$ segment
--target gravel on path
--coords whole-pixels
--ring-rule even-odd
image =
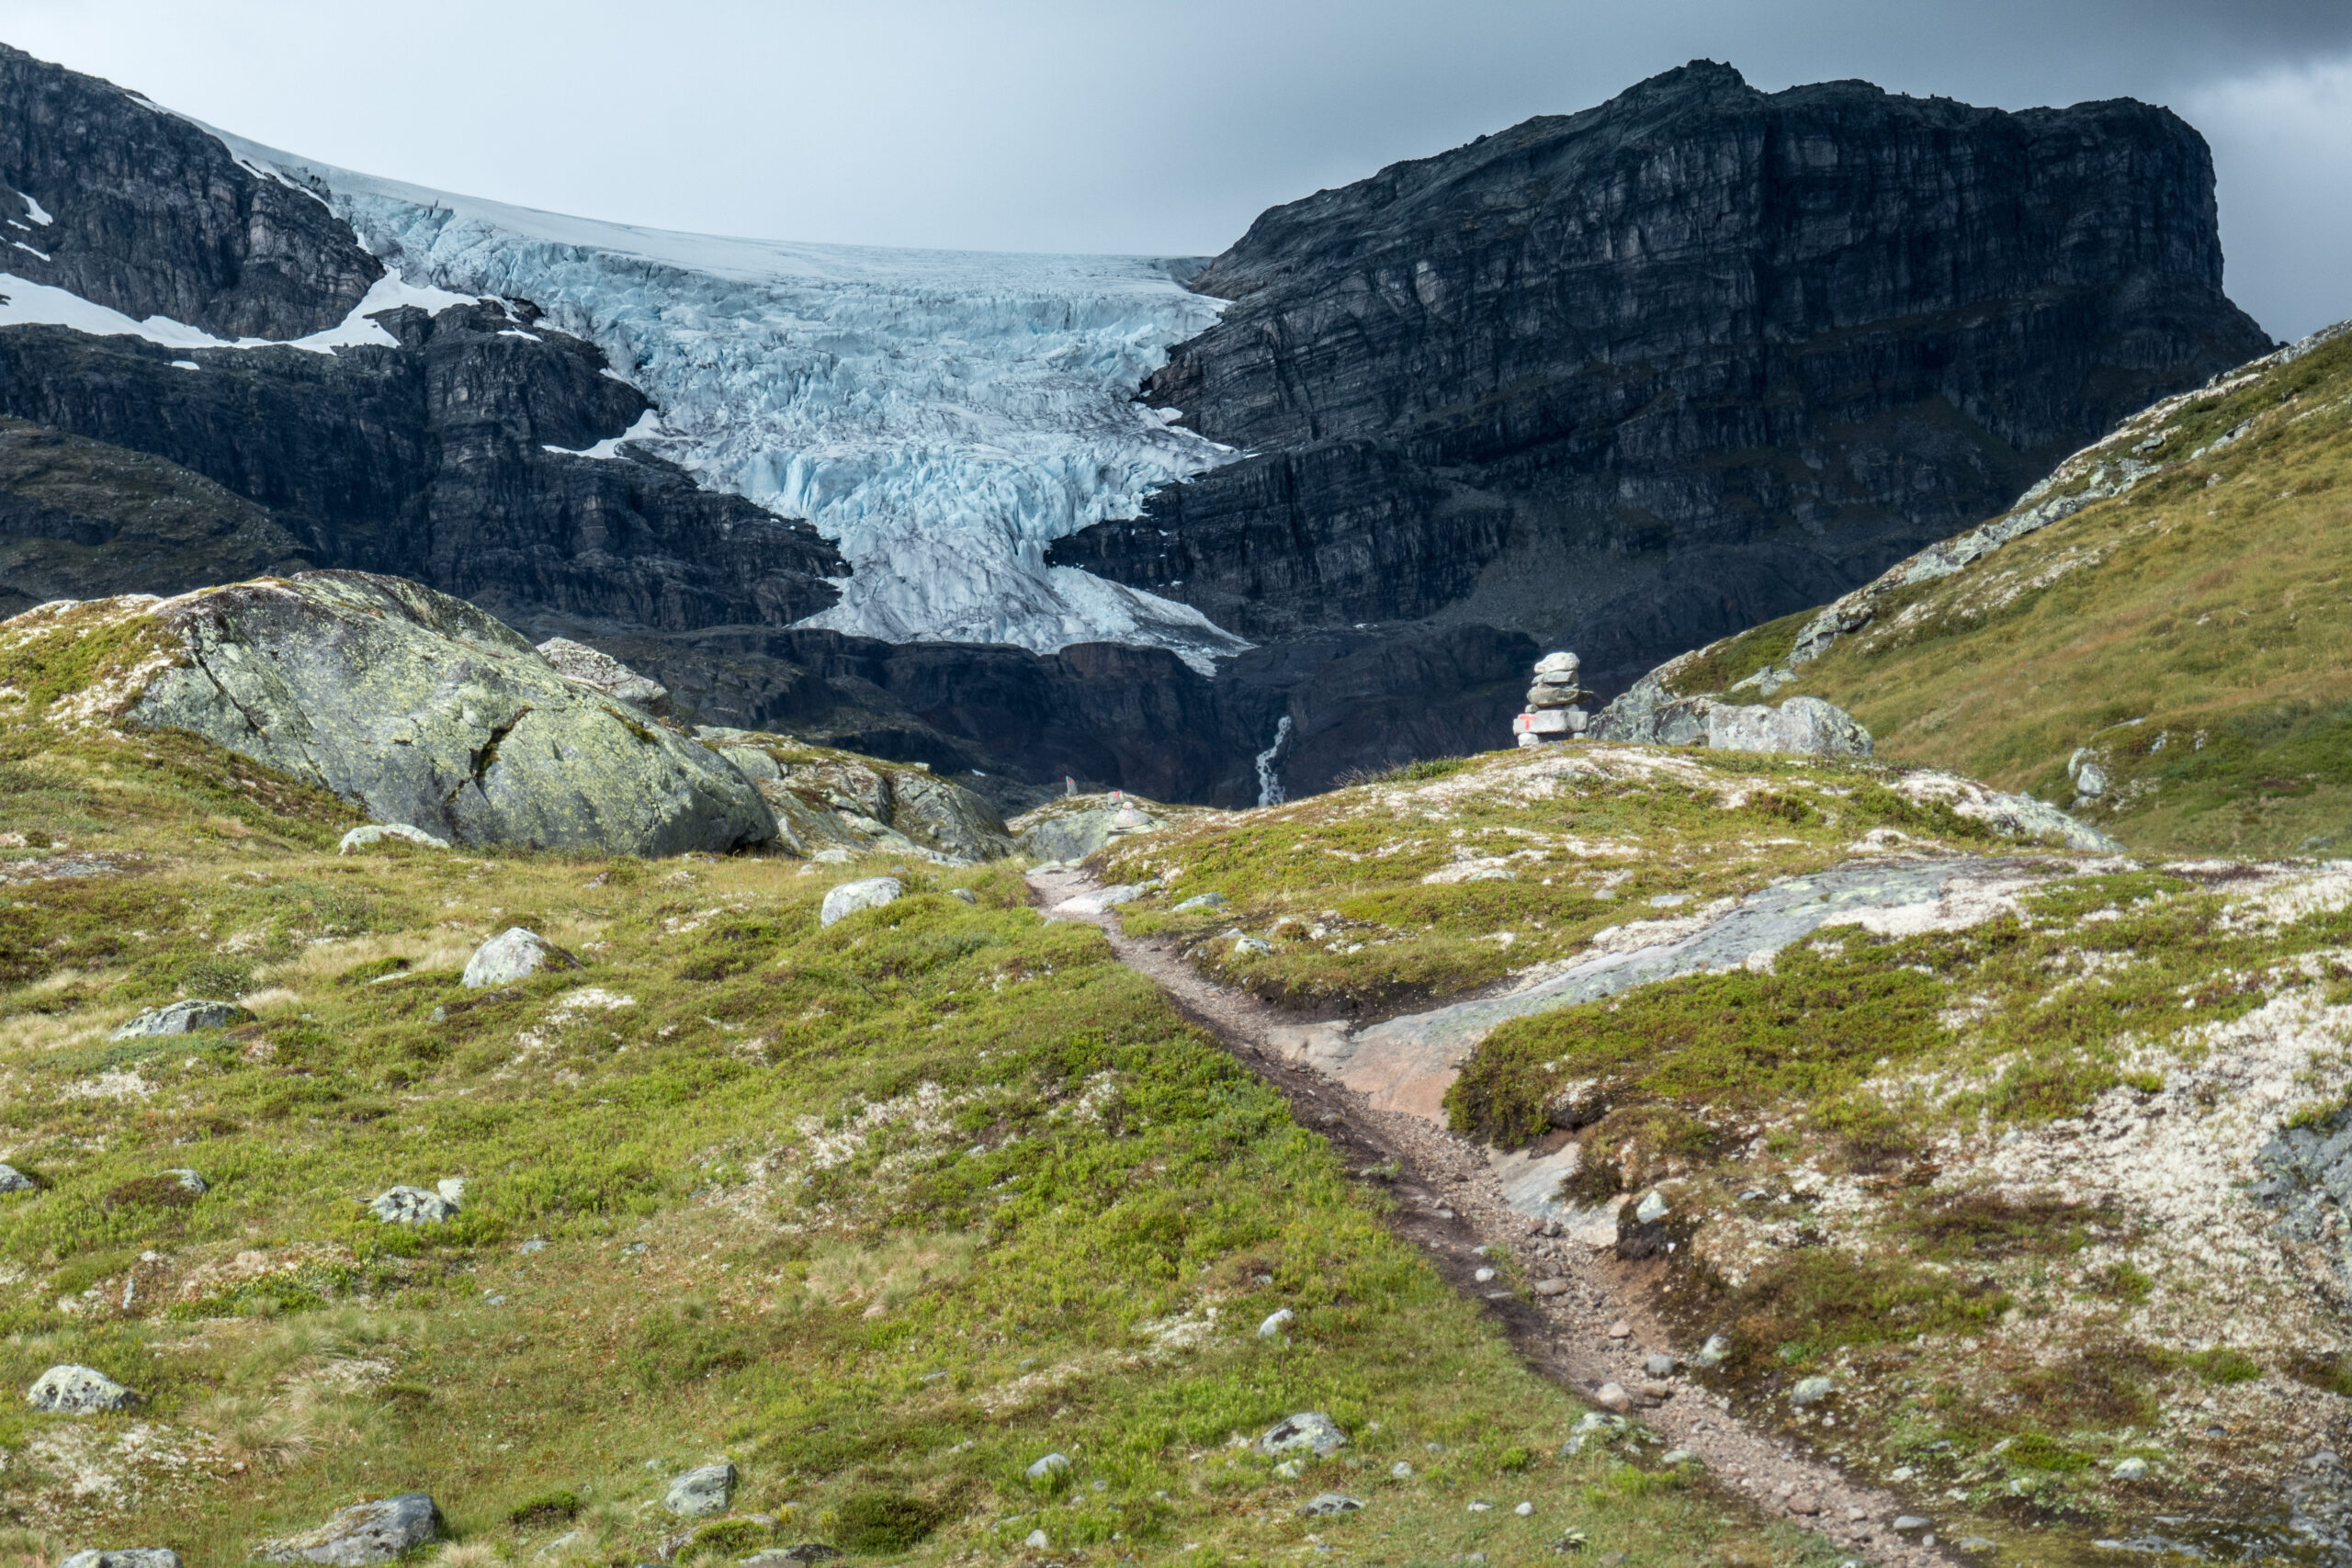
[[[1592,1401],[1604,1383],[1635,1391],[1660,1382],[1671,1387],[1662,1399],[1637,1396],[1636,1415],[1669,1444],[1695,1455],[1710,1483],[1769,1516],[1816,1531],[1856,1558],[1900,1568],[1949,1568],[1960,1560],[1938,1545],[1896,1537],[1891,1523],[1906,1513],[1933,1514],[1886,1491],[1848,1481],[1834,1465],[1743,1421],[1724,1399],[1679,1377],[1655,1380],[1645,1366],[1648,1356],[1677,1353],[1665,1325],[1646,1309],[1644,1286],[1657,1264],[1627,1263],[1569,1238],[1531,1241],[1528,1218],[1509,1206],[1482,1145],[1419,1116],[1374,1109],[1363,1095],[1310,1068],[1287,1064],[1270,1044],[1269,1032],[1303,1023],[1241,989],[1215,985],[1178,956],[1171,943],[1125,937],[1114,909],[1099,913],[1049,913],[1047,918],[1080,920],[1102,930],[1120,961],[1160,985],[1185,1016],[1215,1035],[1241,1063],[1284,1094],[1301,1123],[1320,1133],[1364,1180],[1381,1167],[1394,1167],[1392,1229],[1419,1247],[1452,1286],[1484,1305],[1532,1369]],[[1533,1251],[1568,1287],[1565,1292],[1532,1302],[1475,1279],[1482,1246],[1508,1246],[1519,1256]],[[1103,886],[1083,870],[1032,871],[1026,879],[1044,911]]]

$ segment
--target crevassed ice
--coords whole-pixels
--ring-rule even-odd
[[[894,250],[684,235],[537,212],[337,170],[223,135],[240,160],[324,196],[379,256],[412,279],[463,293],[533,300],[555,327],[595,342],[662,412],[656,448],[711,486],[813,524],[853,564],[838,606],[801,623],[888,639],[1007,642],[1045,653],[1088,639],[1170,648],[1198,669],[1248,646],[1191,607],[1044,561],[1050,542],[1105,518],[1134,515],[1146,494],[1237,456],[1130,400],[1173,344],[1212,324],[1219,303],[1183,290],[1170,265],[1153,259]]]

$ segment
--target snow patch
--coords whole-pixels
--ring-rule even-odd
[[[27,215],[34,224],[46,227],[52,224],[55,220],[32,197],[20,192],[19,197],[25,205]]]
[[[568,449],[550,444],[543,444],[544,449],[549,452],[604,460],[618,459],[621,456],[619,448],[624,442],[642,442],[656,440],[665,433],[660,413],[651,408],[643,412],[628,430],[616,436],[606,438],[582,449]]]
[[[248,349],[282,346],[325,354],[346,346],[398,346],[398,341],[370,316],[402,306],[414,305],[435,314],[451,305],[475,303],[473,297],[404,284],[397,268],[387,271],[338,325],[297,340],[274,340],[254,337],[230,341],[158,314],[138,321],[66,290],[0,272],[0,325],[51,324],[98,336],[130,335],[167,347],[188,349]]]

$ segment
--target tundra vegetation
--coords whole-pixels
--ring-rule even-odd
[[[2323,853],[2352,851],[2352,704],[2344,688],[2352,644],[2352,333],[2221,378],[2204,391],[2160,403],[2072,464],[2056,495],[2115,487],[2127,462],[2154,469],[2130,486],[1944,576],[1893,590],[1867,626],[1838,641],[1774,695],[1815,695],[1849,709],[1872,731],[1882,759],[1940,767],[2065,804],[2077,794],[2069,764],[2086,748],[2108,779],[2083,816],[2135,848],[2156,853]],[[1668,666],[1669,688],[1687,694],[1720,690],[1785,660],[1811,611],[1755,628]]]
[[[168,1544],[195,1564],[228,1564],[363,1497],[430,1490],[468,1562],[569,1555],[585,1562],[729,1562],[761,1547],[816,1540],[915,1562],[1012,1553],[1037,1529],[1056,1551],[1206,1562],[1264,1561],[1323,1538],[1403,1560],[1544,1561],[1564,1538],[1661,1565],[1702,1549],[1749,1562],[1804,1561],[1802,1540],[1659,1465],[1654,1444],[1561,1453],[1582,1406],[1520,1365],[1497,1332],[1383,1225],[1384,1199],[1081,925],[1044,922],[1009,865],[949,870],[917,857],[605,859],[429,850],[394,840],[340,856],[350,808],[191,737],[50,722],[121,649],[51,637],[0,649],[0,1155],[33,1185],[0,1197],[0,1379],[20,1391],[53,1363],[93,1366],[140,1396],[119,1415],[0,1414],[0,1484],[16,1558],[52,1563],[74,1548]],[[514,925],[538,931],[584,964],[480,990],[458,983],[481,942]],[[1297,1410],[1329,1411],[1350,1446],[1286,1473],[1241,1442]],[[124,1021],[174,998],[232,997],[256,1020],[221,1032],[116,1041]],[[659,1504],[673,1475],[724,1458],[742,1472],[729,1515],[680,1521]],[[365,1202],[389,1187],[464,1182],[454,1218],[413,1227],[379,1223]],[[817,904],[838,881],[895,874],[907,895],[820,930]],[[1359,1515],[1301,1519],[1295,1508],[1327,1488],[1363,1499]],[[1038,1483],[1025,1472],[1048,1450],[1073,1461]],[[1284,1306],[1296,1321],[1265,1338],[1257,1325]]]

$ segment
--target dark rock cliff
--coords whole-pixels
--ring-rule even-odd
[[[1585,114],[1545,118],[1268,212],[1191,285],[1236,302],[1216,327],[1178,348],[1142,395],[1252,457],[1154,496],[1144,516],[1062,540],[1050,558],[1192,603],[1231,629],[1262,639],[1373,621],[1487,622],[1584,652],[1588,672],[1617,683],[1672,653],[1843,592],[1912,550],[2000,511],[2055,460],[2153,399],[2263,351],[2267,338],[2223,296],[2211,157],[2200,136],[2168,111],[2125,100],[2012,114],[1838,82],[1764,95],[1729,67],[1701,62],[1656,78]]]
[[[112,308],[138,321],[158,313],[223,337],[291,338],[320,331],[343,320],[385,270],[317,197],[280,181],[260,177],[238,164],[220,140],[107,83],[41,62],[0,45],[0,177],[10,189],[0,200],[0,269]]]

